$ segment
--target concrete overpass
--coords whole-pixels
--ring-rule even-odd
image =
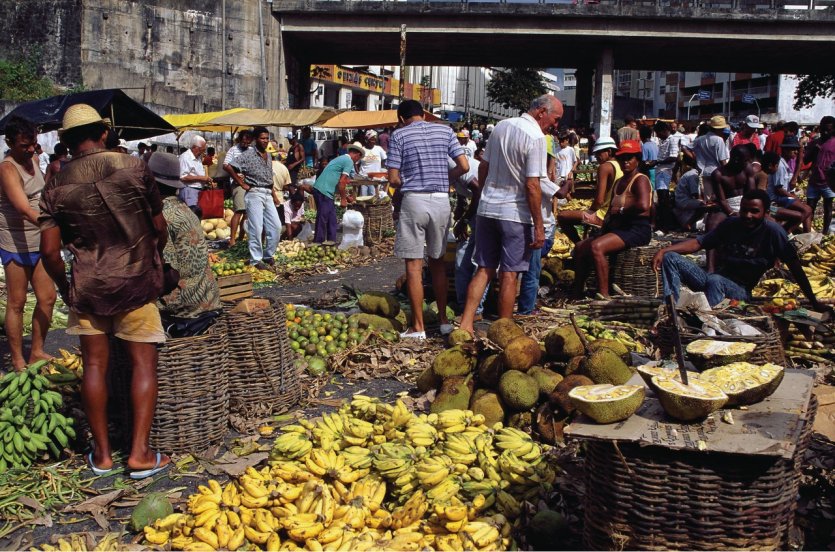
[[[301,99],[308,84],[307,66],[318,63],[373,65],[400,65],[401,30],[406,32],[405,65],[568,67],[578,68],[578,99],[592,96],[592,78],[594,74],[594,115],[601,133],[607,126],[607,105],[612,105],[612,69],[777,73],[831,72],[835,51],[835,0],[603,0],[599,3],[567,4],[564,0],[542,0],[536,4],[511,0],[476,1],[273,0],[273,14],[280,23],[290,93]],[[578,113],[588,106],[578,105]]]

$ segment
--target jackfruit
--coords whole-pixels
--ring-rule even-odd
[[[598,339],[589,343],[589,349],[592,351],[596,351],[602,348],[607,348],[613,351],[625,361],[629,358],[630,352],[624,344],[614,339],[609,339],[601,338],[603,339]]]
[[[584,356],[580,355],[571,358],[567,364],[564,372],[566,376],[574,374],[579,374],[579,371],[585,358]]]
[[[476,359],[470,350],[466,350],[460,345],[443,351],[437,355],[433,361],[432,366],[433,371],[438,377],[445,378],[455,376],[463,376],[471,373],[475,367]]]
[[[416,380],[416,386],[421,393],[426,393],[431,390],[437,390],[442,383],[442,378],[436,375],[432,367],[431,366],[426,368]]]
[[[595,383],[600,384],[623,385],[630,379],[633,373],[632,369],[624,363],[621,357],[616,352],[604,347],[602,347],[596,351],[590,353],[582,362],[579,372],[591,378]]]
[[[549,356],[556,360],[567,361],[571,358],[583,354],[584,350],[582,343],[575,329],[570,324],[552,329],[545,337],[545,345]]]
[[[360,328],[370,328],[378,330],[386,330],[399,332],[403,332],[403,326],[395,319],[386,318],[381,316],[365,313],[357,313],[350,316],[348,320],[356,320]]]
[[[681,377],[678,367],[673,365],[668,365],[646,364],[637,367],[637,371],[648,387],[654,391],[656,391],[651,379],[655,376],[662,376],[680,381]],[[688,381],[694,378],[698,378],[700,374],[693,372],[688,372]]]
[[[400,310],[400,305],[396,298],[387,293],[381,292],[366,292],[359,297],[358,302],[358,306],[364,313],[382,316],[388,318],[393,318],[399,314]]]
[[[533,550],[554,550],[557,543],[562,541],[567,528],[567,523],[563,515],[558,512],[546,509],[543,509],[538,511],[528,523],[525,528],[525,534],[527,542]]]
[[[468,331],[460,329],[456,329],[450,333],[448,337],[448,344],[451,346],[455,346],[467,342],[472,342],[473,338]]]
[[[510,341],[517,337],[525,335],[521,327],[516,324],[512,319],[506,318],[500,318],[491,324],[487,331],[487,338],[498,345],[502,349],[506,348]]]
[[[517,370],[509,370],[502,375],[499,382],[499,393],[504,403],[514,410],[521,411],[527,410],[533,407],[537,402],[539,395],[539,387],[536,380],[532,377],[524,373]]]
[[[697,369],[702,370],[745,360],[748,355],[756,349],[757,345],[753,343],[739,342],[735,342],[707,339],[699,339],[690,343],[686,346],[686,350],[688,357]]]
[[[504,349],[502,356],[502,361],[505,368],[509,370],[517,370],[525,372],[540,360],[541,353],[539,343],[531,337],[523,335],[511,340]]]
[[[468,409],[472,393],[471,376],[465,377],[452,377],[444,379],[439,392],[433,401],[430,406],[430,412],[436,413],[448,410],[457,409],[464,410]]]
[[[645,395],[644,387],[640,385],[621,385],[600,384],[589,386],[579,386],[572,389],[569,393],[569,397],[575,408],[598,423],[607,424],[627,419],[641,406]]]
[[[497,354],[493,354],[482,359],[478,365],[478,374],[479,386],[494,389],[498,386],[499,380],[505,370],[502,364],[501,355]]]
[[[567,416],[561,412],[559,416],[555,413],[551,405],[547,403],[543,403],[536,410],[534,416],[534,424],[537,432],[543,442],[553,445],[564,442],[564,428],[567,422]]]
[[[571,390],[575,387],[585,385],[591,385],[595,384],[592,380],[585,376],[577,374],[573,374],[565,377],[556,387],[553,392],[549,395],[548,400],[553,407],[558,408],[567,415],[573,413],[575,409],[568,395]]]
[[[729,398],[727,406],[750,405],[761,401],[774,393],[782,381],[785,371],[783,367],[769,363],[761,366],[745,362],[737,362],[725,366],[705,370],[700,376],[701,380],[716,384]]]
[[[474,414],[482,414],[485,418],[485,425],[492,426],[498,422],[503,422],[505,417],[505,409],[500,397],[495,393],[480,389],[473,394],[469,408]]]
[[[691,379],[688,386],[675,379],[659,376],[654,376],[651,381],[655,387],[657,396],[661,405],[667,414],[676,419],[686,422],[700,420],[723,407],[728,401],[728,397],[718,386],[700,379]]]
[[[533,377],[538,383],[541,395],[546,396],[552,392],[563,379],[563,376],[549,369],[539,366],[534,366],[528,370],[527,374]]]

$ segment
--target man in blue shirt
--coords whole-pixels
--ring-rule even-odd
[[[314,198],[317,212],[313,242],[319,243],[336,240],[337,221],[334,198],[338,189],[341,207],[347,206],[347,186],[354,171],[354,166],[365,154],[364,149],[357,142],[347,146],[348,153],[340,156],[329,162],[312,187],[305,190],[311,192]]]
[[[659,148],[652,140],[653,128],[649,126],[643,126],[639,129],[639,133],[642,144],[641,148],[642,152],[642,162],[641,171],[648,176],[653,190],[656,190],[656,180],[655,182],[656,170],[655,168],[658,163]]]
[[[311,131],[310,127],[304,127],[302,131],[302,137],[301,144],[303,148],[305,157],[305,165],[308,167],[314,167],[317,165],[318,153],[318,147],[315,140],[311,137]]]
[[[800,288],[816,310],[826,311],[830,309],[818,302],[800,263],[796,252],[783,228],[775,222],[765,219],[771,204],[766,191],[755,189],[746,191],[743,196],[738,216],[729,217],[714,230],[697,238],[677,243],[659,251],[653,259],[653,269],[657,272],[661,269],[665,296],[672,295],[677,301],[682,283],[693,291],[704,292],[710,305],[715,306],[724,299],[749,300],[752,290],[766,271],[779,259],[788,267]],[[709,274],[681,255],[695,253],[701,249],[717,250],[720,267],[716,273]]]
[[[448,126],[425,122],[422,105],[414,100],[407,100],[398,105],[398,118],[402,125],[390,138],[387,163],[389,184],[400,192],[403,198],[397,223],[394,252],[397,256],[405,260],[408,291],[413,315],[413,325],[400,335],[405,338],[425,339],[422,304],[423,298],[422,268],[425,248],[438,309],[441,334],[451,333],[452,328],[446,316],[447,284],[443,256],[446,249],[450,218],[449,185],[470,169],[464,149]],[[448,158],[454,159],[456,166],[450,171],[448,167]]]

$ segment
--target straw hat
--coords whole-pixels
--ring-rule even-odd
[[[87,104],[80,103],[69,107],[65,112],[62,121],[62,128],[58,130],[61,133],[74,128],[96,123],[103,123],[109,126],[110,120],[102,117],[94,108]]]
[[[159,152],[154,152],[148,160],[148,167],[154,175],[156,181],[173,188],[179,189],[186,186],[180,180],[180,174],[179,159],[176,155]]]
[[[358,152],[364,156],[365,154],[365,149],[359,142],[355,142],[353,143],[348,145],[347,148],[348,150],[352,150],[352,149]]]
[[[708,123],[708,126],[715,129],[724,129],[729,127],[726,120],[724,116],[720,115],[716,115],[711,118]]]
[[[602,137],[595,142],[592,153],[596,153],[608,149],[617,149],[617,146],[614,140],[610,137]]]

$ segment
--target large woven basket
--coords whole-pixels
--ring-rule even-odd
[[[663,294],[663,289],[659,274],[652,270],[652,259],[658,251],[670,244],[667,242],[653,241],[645,246],[630,248],[610,256],[610,266],[609,281],[610,285],[615,284],[626,294],[642,297],[655,297]],[[596,271],[592,270],[586,282],[587,289],[597,289]]]
[[[800,477],[800,464],[809,443],[817,403],[813,395],[793,458],[789,459],[771,457],[683,451],[675,451],[662,447],[595,441],[587,442],[584,539],[586,548],[593,550],[771,550],[786,549],[788,535],[793,523]]]
[[[157,372],[158,386],[158,399],[150,436],[151,448],[168,453],[201,452],[223,441],[229,426],[229,403],[228,382],[229,348],[226,326],[217,322],[204,335],[170,339],[160,348]],[[123,431],[119,437],[126,441],[129,437],[132,417],[130,398],[131,366],[129,358],[119,340],[112,339],[111,383],[113,395],[110,401],[114,416],[118,418]]]
[[[392,207],[389,203],[378,205],[368,204],[364,205],[360,204],[356,205],[356,209],[361,212],[364,218],[363,234],[363,238],[365,245],[369,245],[381,243],[387,236],[395,230]]]
[[[770,316],[766,315],[748,316],[737,316],[721,313],[713,313],[721,319],[731,317],[749,324],[760,330],[763,334],[756,336],[718,336],[714,338],[722,341],[754,343],[758,346],[756,348],[745,361],[757,364],[772,363],[782,366],[786,366],[786,357],[780,333]],[[654,340],[662,355],[666,357],[674,354],[674,336],[672,324],[669,318],[665,316],[659,320],[657,327],[657,334]],[[697,329],[687,327],[680,332],[682,345],[686,347],[690,342],[707,337]]]
[[[235,303],[224,303],[224,319],[229,335],[229,353],[231,361],[229,371],[229,391],[231,412],[247,419],[254,419],[285,411],[296,405],[301,397],[300,373],[294,362],[296,358],[290,348],[285,319],[285,305],[270,298],[271,307],[251,313],[232,312]]]

